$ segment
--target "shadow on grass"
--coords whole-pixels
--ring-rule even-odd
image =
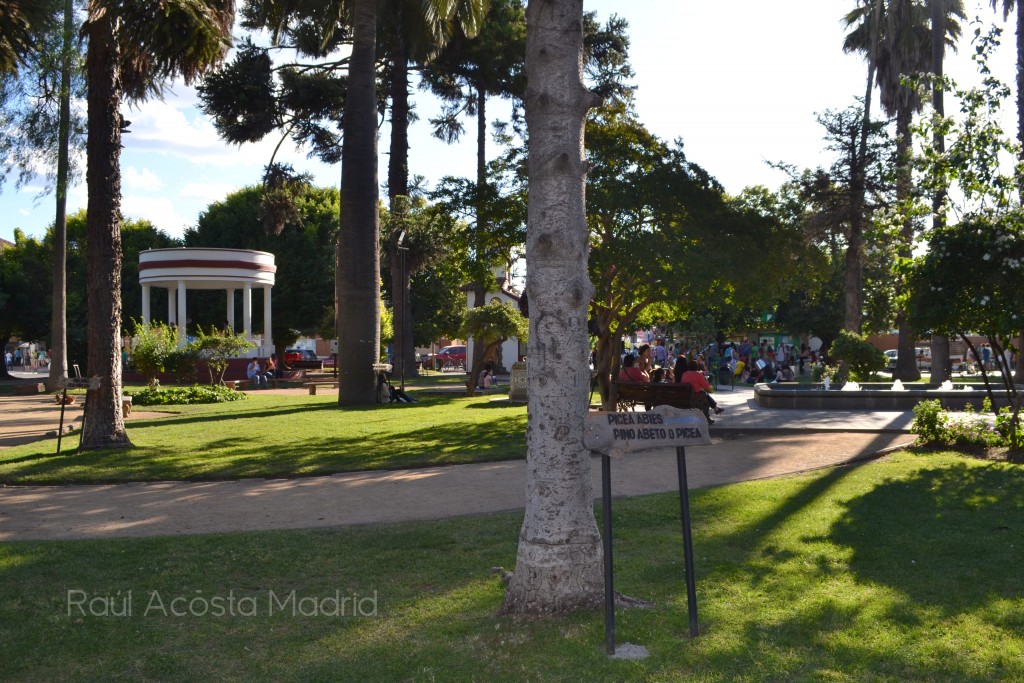
[[[954,612],[981,604],[996,596],[1017,599],[1024,597],[1024,565],[1020,561],[1020,549],[1024,541],[1024,526],[1019,513],[1024,504],[1024,469],[1003,465],[972,467],[960,463],[949,467],[922,470],[910,479],[888,481],[848,503],[844,515],[832,527],[828,540],[853,550],[850,568],[860,579],[890,586],[911,597],[914,601]]]
[[[2,474],[2,481],[15,484],[110,483],[132,481],[187,480],[204,481],[257,477],[286,478],[372,470],[389,470],[517,459],[525,457],[525,435],[522,415],[498,415],[482,423],[441,422],[424,427],[399,429],[379,438],[370,430],[340,436],[328,430],[321,434],[275,439],[259,429],[258,420],[280,412],[257,411],[238,416],[255,419],[256,427],[239,434],[239,429],[228,426],[212,439],[201,443],[202,453],[210,453],[209,459],[183,453],[179,443],[157,443],[129,450],[66,452],[59,456],[37,453],[0,462],[8,471]],[[173,425],[172,420],[187,424],[217,419],[206,416],[187,416],[176,420],[172,418],[148,421],[154,429]],[[308,410],[322,412],[326,418],[336,406],[310,406]],[[76,446],[76,441],[68,441],[68,449]]]

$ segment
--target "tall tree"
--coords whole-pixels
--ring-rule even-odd
[[[491,0],[487,14],[478,34],[474,38],[458,31],[438,56],[424,67],[422,84],[446,103],[441,115],[431,120],[435,136],[450,143],[459,139],[465,131],[459,116],[465,114],[475,119],[477,155],[474,194],[476,198],[475,214],[470,223],[470,252],[474,262],[469,269],[473,291],[473,307],[486,304],[486,293],[496,286],[492,270],[498,265],[487,248],[494,218],[488,213],[491,191],[488,187],[487,138],[487,102],[489,98],[498,97],[515,100],[521,98],[524,86],[523,59],[525,52],[526,30],[524,3],[520,0]],[[478,344],[473,349],[472,366],[479,365],[482,359],[483,347]]]
[[[587,111],[601,100],[582,83],[582,0],[552,0],[548,2],[531,2],[528,7],[526,120],[530,138],[527,255],[527,291],[531,307],[528,376],[529,412],[527,435],[527,506],[519,540],[515,571],[504,598],[503,611],[514,613],[555,613],[599,604],[603,595],[601,542],[594,517],[590,454],[581,442],[589,385],[587,311],[594,290],[587,273],[588,236],[584,192],[586,168],[583,151],[583,129]]]
[[[1018,127],[1017,132],[1017,140],[1019,145],[1018,156],[1018,169],[1016,175],[1018,198],[1020,202],[1024,204],[1024,3],[1016,0],[990,0],[994,10],[1002,6],[1004,20],[1008,19],[1011,12],[1016,10],[1016,98]],[[1024,353],[1018,353],[1015,371],[1015,378],[1017,382],[1024,382]],[[1024,349],[1024,332],[1022,332],[1017,342],[1018,348]]]
[[[66,196],[70,179],[77,177],[79,152],[84,143],[84,120],[77,107],[72,109],[72,99],[81,100],[85,94],[81,57],[76,36],[75,3],[71,0],[39,0],[38,7],[47,9],[49,16],[33,39],[35,48],[26,56],[18,74],[0,74],[0,185],[9,175],[15,175],[16,186],[24,187],[27,182],[45,178],[45,192],[56,189],[52,290],[53,317],[49,335],[50,360],[48,388],[55,389],[61,377],[67,375],[65,266]]]
[[[478,34],[490,0],[461,0],[454,2],[435,0],[426,3],[412,0],[401,0],[386,5],[387,9],[383,23],[391,44],[388,54],[387,79],[390,83],[391,111],[391,135],[388,180],[389,204],[392,212],[403,212],[403,208],[397,205],[398,197],[409,195],[408,129],[412,114],[409,102],[409,78],[410,64],[422,65],[432,60],[451,38],[456,29],[465,37],[472,38]],[[402,368],[403,377],[418,375],[413,337],[413,320],[409,288],[407,248],[397,246],[402,227],[397,227],[384,243],[389,263],[396,338],[394,342],[396,364]]]
[[[205,69],[223,59],[230,44],[230,32],[234,18],[234,0],[166,0],[160,3],[123,3],[112,0],[90,0],[84,32],[89,41],[86,63],[88,86],[87,184],[88,296],[88,374],[100,378],[100,388],[90,392],[81,444],[82,449],[131,447],[121,414],[121,272],[122,262],[120,201],[121,197],[120,161],[121,135],[125,124],[119,110],[123,98],[137,102],[159,92],[170,79],[179,76],[191,84]]]
[[[856,26],[844,43],[844,51],[848,52],[866,44],[867,62],[867,75],[860,135],[859,152],[855,158],[851,187],[852,204],[844,272],[844,327],[850,331],[861,332],[861,313],[863,301],[863,257],[864,207],[866,191],[866,158],[868,131],[871,125],[871,107],[878,46],[878,30],[871,30],[880,25],[883,5],[883,0],[865,0],[864,11],[850,13],[843,19],[847,27]]]
[[[6,350],[7,344],[14,335],[24,340],[43,339],[47,332],[49,308],[44,304],[49,283],[48,253],[41,242],[25,236],[21,230],[14,229],[14,245],[0,250],[0,349]],[[0,379],[11,379],[5,363],[0,363]]]
[[[940,121],[944,116],[944,93],[942,81],[945,46],[943,38],[945,34],[944,24],[946,19],[942,0],[929,0],[931,31],[931,70],[934,75],[934,82],[932,88],[932,100],[934,115]],[[952,368],[949,357],[950,353],[949,337],[944,334],[933,334],[931,341],[931,383],[942,383],[952,376]],[[947,189],[944,185],[934,188],[932,206],[932,230],[938,232],[945,224],[944,208]],[[945,141],[941,126],[936,125],[934,130],[933,139],[933,152],[941,157],[945,151]]]
[[[917,90],[903,81],[905,77],[932,70],[930,3],[919,0],[889,0],[879,13],[878,7],[862,6],[847,15],[848,25],[859,21],[863,30],[851,32],[846,41],[846,49],[865,52],[875,63],[875,74],[883,110],[896,119],[897,156],[896,165],[896,185],[897,201],[905,213],[901,229],[902,246],[900,257],[911,258],[915,231],[915,222],[909,210],[912,200],[912,139],[911,130],[914,114],[920,110],[922,103]],[[912,380],[920,378],[914,359],[915,334],[906,321],[905,311],[897,312],[899,356],[893,378]],[[960,34],[959,20],[965,17],[962,0],[935,0],[940,3],[944,19],[943,40],[952,47]]]
[[[36,49],[38,37],[48,30],[48,26],[53,20],[52,3],[41,0],[20,1],[16,0],[1,0],[0,5],[0,74],[17,72],[20,66],[24,64],[29,54]]]
[[[336,254],[336,323],[339,342],[338,374],[339,382],[338,405],[365,405],[376,401],[376,381],[371,366],[379,361],[381,312],[380,305],[380,261],[378,197],[376,59],[376,0],[354,0],[352,14],[353,41],[344,118],[341,182],[341,219]]]
[[[1010,13],[1016,11],[1016,27],[1015,31],[1016,43],[1016,96],[1018,129],[1017,130],[1017,140],[1020,145],[1019,160],[1022,165],[1018,169],[1016,176],[1019,200],[1024,204],[1024,3],[1016,0],[989,0],[993,9],[1002,8],[1004,20],[1008,20]]]
[[[64,0],[60,58],[60,76],[58,126],[58,151],[55,196],[56,202],[53,238],[54,246],[52,289],[52,315],[50,341],[48,389],[55,392],[62,378],[68,375],[67,327],[66,250],[67,219],[66,210],[70,170],[70,150],[72,130],[71,105],[74,59],[77,53],[74,47],[74,0]]]

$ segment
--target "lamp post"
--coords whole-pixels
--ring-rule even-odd
[[[395,356],[398,358],[400,366],[400,388],[403,393],[405,388],[404,382],[405,376],[405,333],[406,323],[405,319],[407,311],[406,305],[407,297],[406,268],[406,253],[408,248],[404,244],[404,240],[406,235],[406,231],[402,230],[397,240],[396,247],[399,253],[400,261],[400,279],[401,283],[400,304],[401,312],[400,316],[396,316],[400,324],[399,341],[399,346],[400,352]]]

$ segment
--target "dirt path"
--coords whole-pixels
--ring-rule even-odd
[[[40,487],[0,487],[0,541],[109,538],[323,527],[432,519],[518,509],[524,507],[525,461],[515,461],[396,471],[379,471],[287,480],[249,480],[201,483],[169,482],[90,486]],[[713,446],[692,448],[686,453],[690,488],[775,476],[861,460],[892,446],[909,443],[913,437],[900,433],[778,431],[774,433],[743,433],[739,431],[713,435]],[[612,462],[613,496],[629,496],[676,490],[678,480],[674,452],[649,452]],[[600,465],[594,460],[594,492],[600,492]]]

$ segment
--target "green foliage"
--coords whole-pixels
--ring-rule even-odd
[[[262,187],[250,186],[230,194],[222,200],[211,204],[200,216],[196,226],[185,231],[185,246],[254,249],[274,253],[277,270],[272,296],[273,302],[272,337],[279,348],[291,344],[299,335],[312,335],[318,333],[325,306],[334,309],[334,245],[338,228],[339,194],[337,190],[304,186],[296,187],[286,182],[288,192],[295,193],[293,199],[297,213],[277,231],[277,222],[283,214],[278,213],[271,219],[271,208],[265,203]],[[198,326],[225,325],[223,293],[198,291],[190,294],[189,313]],[[262,306],[253,305],[254,329],[262,329]],[[275,229],[267,231],[268,219]],[[333,334],[333,321],[329,327]]]
[[[133,319],[134,328],[130,354],[131,360],[136,369],[145,377],[150,388],[155,389],[159,383],[157,377],[159,373],[167,372],[168,359],[177,350],[178,338],[178,329],[158,321],[142,322]]]
[[[913,409],[914,419],[911,425],[911,432],[918,435],[918,440],[923,443],[940,443],[945,423],[945,418],[941,402],[937,399],[920,401]]]
[[[26,236],[17,228],[14,234],[14,246],[0,250],[0,342],[5,342],[13,336],[17,336],[24,340],[42,340],[48,335],[50,323],[50,285],[51,279],[50,252],[44,243]]]
[[[944,411],[938,399],[922,401],[914,407],[914,420],[911,426],[911,432],[917,435],[917,443],[921,445],[961,448],[1001,446],[1010,443],[1009,436],[1005,431],[1008,421],[1003,423],[1004,432],[997,429],[992,429],[985,420],[974,415],[971,409],[965,410],[964,414],[953,417]]]
[[[19,5],[46,14],[43,26],[32,26],[35,46],[26,56],[18,74],[0,74],[0,188],[8,177],[14,175],[16,188],[23,188],[29,183],[37,184],[45,177],[47,191],[51,191],[56,183],[56,167],[60,145],[59,126],[62,89],[61,79],[63,54],[66,48],[70,55],[69,87],[70,119],[68,123],[69,143],[69,177],[72,183],[80,174],[84,148],[84,102],[85,98],[82,44],[75,39],[81,23],[73,12],[69,43],[66,47],[63,32],[63,0],[33,0]],[[3,62],[3,39],[0,37],[0,62]],[[5,17],[0,15],[0,25]]]
[[[200,358],[206,361],[210,377],[210,384],[223,384],[223,376],[228,366],[229,358],[237,357],[242,353],[257,346],[252,342],[247,340],[244,333],[234,333],[229,327],[222,331],[212,327],[206,333],[202,328],[198,328],[193,344]]]
[[[175,405],[206,404],[245,400],[249,397],[246,394],[219,384],[217,385],[194,385],[190,387],[160,388],[153,386],[133,394],[133,405],[149,406],[154,405]]]
[[[478,343],[488,345],[495,344],[514,337],[525,342],[528,338],[529,322],[515,306],[508,302],[492,302],[487,305],[470,309],[466,313],[463,331],[464,336],[471,337]]]
[[[870,378],[872,374],[879,372],[886,367],[887,361],[884,353],[867,342],[864,337],[853,332],[842,330],[830,347],[830,356],[835,359],[845,361],[848,365],[855,380],[864,381]]]

